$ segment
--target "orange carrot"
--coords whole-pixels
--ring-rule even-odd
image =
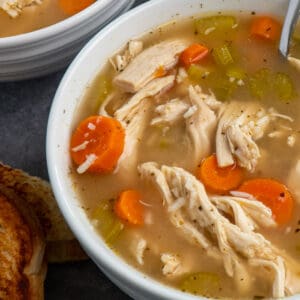
[[[278,40],[281,32],[281,24],[276,20],[270,17],[259,17],[253,21],[251,29],[251,35],[254,36],[262,38],[268,40],[274,41]]]
[[[59,0],[59,5],[65,14],[69,15],[73,15],[83,10],[95,2],[95,0]]]
[[[215,193],[222,194],[227,192],[238,187],[242,181],[243,177],[243,171],[240,167],[235,164],[229,167],[221,168],[218,165],[216,155],[214,154],[203,160],[197,171],[196,176],[205,186],[208,190]]]
[[[117,216],[121,219],[133,225],[143,225],[144,221],[144,210],[143,206],[140,201],[142,197],[140,193],[138,191],[134,190],[126,190],[121,193],[119,197],[115,203],[114,209]]]
[[[91,116],[81,122],[73,134],[71,140],[71,157],[77,165],[81,165],[86,162],[89,156],[93,155],[95,159],[89,167],[87,171],[102,173],[112,171],[116,165],[121,154],[122,154],[124,147],[125,133],[120,123],[115,119],[103,116]]]
[[[180,60],[181,64],[188,68],[191,64],[199,62],[202,59],[208,55],[209,51],[210,50],[206,47],[200,44],[193,44],[187,48],[182,52],[180,56]]]
[[[264,178],[259,178],[257,179],[253,179],[246,181],[240,186],[239,191],[245,192],[250,194],[263,203],[272,210],[273,217],[278,224],[285,224],[291,219],[293,210],[294,202],[293,198],[291,194],[288,190],[286,186],[276,180]]]
[[[159,66],[156,70],[154,74],[155,79],[156,78],[159,78],[165,76],[167,72],[166,71],[164,67],[163,66]]]

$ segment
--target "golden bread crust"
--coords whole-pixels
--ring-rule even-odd
[[[37,177],[31,176],[23,171],[18,169],[14,169],[9,166],[5,165],[0,162],[0,192],[10,198],[14,198],[16,195],[21,198],[36,215],[41,225],[47,242],[46,257],[49,262],[59,262],[74,261],[87,259],[86,255],[65,222],[58,207],[49,183]]]
[[[28,209],[21,202],[19,198],[9,199],[0,193],[0,284],[0,299],[43,299],[43,283],[45,276],[45,267],[43,267],[44,247],[44,241],[42,232],[38,222]],[[37,285],[34,282],[40,281],[41,284]]]

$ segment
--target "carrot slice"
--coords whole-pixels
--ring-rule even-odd
[[[270,17],[259,17],[253,21],[251,29],[251,35],[254,36],[262,38],[268,40],[274,41],[278,40],[281,32],[281,24],[276,20]]]
[[[156,70],[154,74],[155,79],[156,78],[159,78],[165,76],[167,72],[163,66],[159,66]]]
[[[242,181],[243,177],[243,171],[240,167],[235,164],[229,167],[221,168],[218,166],[217,159],[215,153],[204,160],[203,161],[197,170],[196,177],[203,182],[203,183],[208,190],[215,193],[222,194],[227,192],[238,187]]]
[[[59,5],[60,7],[63,11],[65,13],[68,15],[73,15],[83,10],[95,2],[95,0],[59,0]]]
[[[134,190],[126,190],[121,193],[119,197],[115,203],[114,209],[117,216],[121,219],[128,222],[133,225],[143,225],[144,221],[144,210],[143,206],[140,201],[142,197],[140,193],[138,191]]]
[[[115,119],[103,116],[91,116],[81,122],[73,134],[71,141],[71,157],[78,166],[84,164],[91,155],[95,158],[87,170],[93,172],[103,173],[112,171],[115,167],[121,154],[122,154],[124,147],[125,133],[120,123]]]
[[[240,186],[239,191],[245,192],[250,194],[263,203],[272,210],[273,217],[278,224],[285,224],[291,219],[294,205],[294,201],[292,196],[285,185],[275,180],[266,178],[258,178],[246,181]]]
[[[209,51],[209,49],[203,45],[199,44],[193,44],[187,48],[182,52],[180,56],[180,60],[181,64],[188,68],[191,64],[199,62],[202,59],[208,55]]]

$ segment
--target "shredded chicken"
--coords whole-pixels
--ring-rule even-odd
[[[164,265],[162,269],[162,271],[163,275],[167,276],[171,276],[178,275],[182,272],[180,272],[181,266],[181,262],[178,256],[168,253],[163,253],[161,256],[161,260]]]
[[[272,297],[284,297],[286,284],[285,279],[286,270],[282,259],[275,248],[260,234],[254,231],[255,227],[259,225],[268,226],[275,226],[270,210],[262,204],[255,200],[243,199],[236,197],[225,196],[211,197],[208,196],[202,183],[189,173],[181,168],[164,166],[159,167],[156,163],[149,162],[139,166],[139,171],[143,178],[149,178],[155,183],[161,194],[165,204],[168,208],[179,198],[185,198],[187,203],[183,206],[179,206],[176,211],[168,211],[171,223],[181,230],[185,237],[205,249],[210,254],[221,257],[227,274],[232,277],[243,276],[244,280],[242,288],[248,288],[247,283],[251,279],[247,279],[246,260],[259,268],[267,266],[274,275],[273,277],[266,277],[267,281],[274,278],[272,292]],[[222,212],[233,214],[234,223],[230,222]],[[265,220],[260,220],[263,216]],[[172,192],[176,189],[176,193]]]
[[[154,79],[138,92],[125,104],[118,110],[116,111],[115,115],[117,119],[126,123],[128,123],[128,119],[130,122],[130,115],[132,115],[143,99],[150,97],[154,97],[156,95],[164,92],[170,88],[174,85],[175,76],[174,75],[170,75],[165,77]]]
[[[117,170],[124,169],[124,174],[128,174],[128,172],[133,172],[137,165],[138,157],[138,151],[139,143],[141,142],[144,131],[148,123],[149,113],[151,105],[151,98],[164,92],[174,84],[175,76],[171,75],[170,76],[159,78],[152,81],[137,93],[125,104],[115,112],[115,118],[121,122],[126,131],[125,142],[125,147],[119,161]]]
[[[179,84],[183,82],[187,77],[188,79],[188,75],[185,69],[186,68],[180,67],[178,70],[178,72],[176,78],[176,82]]]
[[[140,239],[137,244],[136,249],[136,257],[139,264],[142,265],[144,264],[144,253],[146,249],[147,245],[147,244],[146,240],[142,239]]]
[[[194,166],[198,164],[201,160],[211,152],[212,148],[212,144],[211,137],[215,132],[217,124],[217,116],[207,103],[210,101],[213,96],[204,94],[199,86],[194,87],[190,85],[189,90],[189,98],[194,111],[191,115],[186,118],[186,126],[189,139],[188,141],[189,145],[189,150],[192,162]]]
[[[151,122],[151,125],[173,125],[178,122],[182,120],[183,120],[183,116],[185,112],[189,109],[189,105],[185,102],[177,98],[173,99],[166,103],[160,105],[155,108],[155,112],[158,116],[154,118]]]
[[[128,46],[124,53],[122,55],[118,53],[115,57],[110,59],[110,61],[112,65],[117,72],[122,72],[127,66],[137,55],[143,51],[143,42],[138,40],[131,40],[133,41],[129,41]]]
[[[290,56],[289,55],[288,60],[292,66],[294,66],[299,72],[300,70],[300,60],[294,57]]]
[[[287,185],[292,192],[295,197],[296,201],[300,204],[300,193],[299,189],[300,175],[300,160],[299,158],[297,162],[296,162],[291,170],[287,180]]]
[[[239,165],[245,168],[250,172],[254,171],[261,156],[260,151],[256,143],[256,142],[264,136],[270,123],[279,118],[292,122],[293,120],[286,116],[278,113],[275,110],[271,109],[267,111],[261,107],[261,105],[257,103],[248,103],[232,102],[225,105],[219,110],[220,118],[216,135],[216,151],[219,167],[226,167],[234,164],[236,158]]]
[[[6,12],[7,14],[13,18],[15,18],[19,16],[23,9],[27,6],[38,4],[42,4],[42,0],[0,0],[0,8]]]
[[[152,80],[157,77],[157,72],[161,69],[165,72],[171,69],[177,64],[178,60],[178,55],[187,47],[187,42],[183,40],[171,40],[165,41],[148,48],[142,52],[128,65],[124,71],[116,76],[114,80],[115,85],[127,92],[134,93],[138,91],[146,85]]]

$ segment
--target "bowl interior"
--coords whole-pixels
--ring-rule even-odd
[[[84,212],[80,207],[78,198],[72,187],[72,183],[68,174],[71,163],[69,156],[69,142],[71,133],[72,119],[86,89],[101,69],[107,59],[130,39],[138,37],[163,23],[176,19],[208,12],[244,10],[250,12],[254,10],[259,13],[266,13],[281,16],[285,14],[287,7],[287,0],[251,0],[204,0],[200,1],[192,0],[155,0],[138,7],[122,16],[109,25],[90,41],[76,58],[65,75],[57,91],[52,107],[48,125],[47,146],[47,152],[48,168],[51,181],[58,203],[69,225],[89,255],[106,274],[129,295],[137,299],[201,299],[201,297],[195,297],[165,286],[140,273],[119,258],[107,248],[101,238],[94,230]],[[297,299],[296,296],[289,299]]]

